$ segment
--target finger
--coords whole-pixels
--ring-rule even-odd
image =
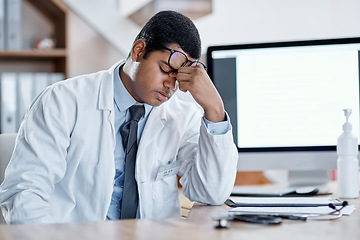
[[[188,67],[183,67],[178,70],[177,75],[177,79],[181,81],[181,80],[185,80],[189,81],[198,77],[202,76],[202,74],[204,74],[195,67],[192,66]]]
[[[176,77],[177,81],[181,82],[184,81],[190,81],[192,79],[191,74],[186,74],[180,73],[180,74],[178,73]]]
[[[178,70],[178,72],[186,73],[190,73],[191,72],[195,69],[194,66],[183,66],[185,67],[180,67]]]
[[[192,71],[184,70],[180,68],[177,73],[177,76],[176,77],[178,81],[187,81],[191,80],[192,76],[193,76]]]
[[[177,81],[179,82],[178,86],[179,90],[184,91],[182,92],[187,92],[189,90],[190,86],[190,85],[189,81]]]
[[[190,74],[194,72],[194,71],[201,70],[199,71],[204,70],[202,66],[198,65],[194,66],[188,66],[182,67],[178,69],[178,72],[184,73],[188,73]]]

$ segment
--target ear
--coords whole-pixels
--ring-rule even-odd
[[[136,41],[135,41],[132,47],[131,52],[131,57],[132,61],[136,62],[142,57],[145,52],[146,44],[144,40],[138,40]]]

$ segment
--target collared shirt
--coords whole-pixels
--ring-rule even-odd
[[[115,162],[115,171],[114,188],[111,200],[111,203],[108,211],[107,218],[111,220],[115,220],[120,218],[120,214],[123,191],[124,184],[125,162],[125,154],[122,142],[120,131],[120,127],[130,118],[128,109],[133,105],[139,104],[128,92],[122,82],[119,75],[119,71],[121,64],[115,68],[114,73],[114,98],[115,120],[116,142],[114,154]],[[143,104],[145,108],[145,115],[139,120],[138,125],[138,143],[141,136],[147,119],[153,107],[147,104]]]
[[[115,220],[120,218],[121,205],[123,193],[125,166],[125,155],[120,132],[120,127],[130,118],[128,109],[133,105],[139,104],[128,92],[120,79],[119,70],[122,65],[118,65],[114,71],[114,98],[115,120],[116,142],[114,154],[115,166],[115,173],[113,195],[112,193],[111,201],[107,215],[107,220]],[[216,135],[225,134],[229,129],[229,120],[218,123],[214,123],[209,121],[203,117],[205,123],[210,133]],[[145,125],[153,106],[147,104],[143,104],[145,108],[145,115],[138,121],[138,142],[139,142]]]

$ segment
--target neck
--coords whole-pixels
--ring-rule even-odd
[[[135,75],[135,71],[133,69],[132,71],[133,67],[131,63],[132,62],[126,61],[124,65],[120,67],[119,72],[120,78],[122,82],[126,89],[129,93],[137,102],[141,102],[134,94],[132,90],[132,84],[131,84]]]

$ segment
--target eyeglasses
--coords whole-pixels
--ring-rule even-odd
[[[164,49],[169,51],[171,52],[168,60],[168,64],[171,69],[175,71],[176,71],[180,68],[186,66],[194,66],[199,65],[199,64],[203,66],[206,71],[207,69],[206,65],[197,60],[196,61],[192,61],[188,59],[186,55],[182,52],[168,48],[164,47]]]
[[[283,219],[292,220],[302,221],[311,220],[333,220],[341,218],[343,214],[342,214],[341,210],[348,206],[348,202],[344,201],[339,209],[332,203],[327,206],[334,210],[328,213],[318,214],[301,215],[287,214],[255,214],[257,213],[251,214],[235,214],[225,217],[214,218],[213,220],[217,221],[216,228],[228,228],[228,221],[239,221],[258,224],[267,225],[281,224]]]

